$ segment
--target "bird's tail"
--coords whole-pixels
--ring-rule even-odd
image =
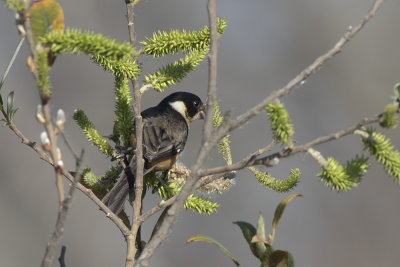
[[[124,172],[110,191],[106,194],[102,200],[103,203],[108,206],[113,213],[118,214],[120,213],[129,195],[132,200],[134,199],[134,192],[135,175],[133,170],[136,170],[136,161],[134,156],[130,163],[126,164],[128,167],[125,168]]]

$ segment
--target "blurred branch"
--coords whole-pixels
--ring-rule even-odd
[[[62,169],[57,165],[58,159],[58,154],[57,149],[56,136],[53,125],[51,120],[50,109],[48,105],[48,101],[51,97],[51,93],[49,94],[45,94],[42,92],[48,92],[48,89],[42,88],[39,86],[40,76],[38,70],[39,65],[38,64],[39,57],[38,46],[36,46],[34,41],[33,34],[30,21],[30,16],[26,13],[24,26],[26,30],[26,35],[29,45],[31,51],[31,55],[28,59],[28,66],[30,66],[30,69],[34,76],[37,83],[42,104],[42,108],[41,112],[43,113],[44,119],[43,123],[50,141],[50,152],[52,160],[56,163],[54,167],[56,175],[56,184],[58,193],[59,201],[59,206],[63,205],[64,199],[64,190],[62,180]],[[48,67],[47,56],[45,65]]]
[[[51,264],[56,248],[58,243],[61,238],[64,231],[64,226],[67,214],[71,204],[73,195],[74,194],[77,183],[79,183],[80,177],[79,173],[83,157],[84,151],[82,150],[79,158],[75,158],[76,162],[75,176],[73,182],[70,186],[70,188],[67,196],[59,209],[57,219],[56,225],[52,235],[51,239],[47,245],[45,254],[42,260],[41,267],[48,266]]]
[[[285,86],[270,95],[258,104],[233,120],[225,119],[222,125],[213,132],[209,132],[211,121],[207,119],[204,128],[202,146],[191,176],[186,182],[174,202],[170,207],[168,212],[159,229],[154,235],[143,251],[136,264],[138,266],[148,266],[149,261],[155,250],[169,235],[172,226],[175,222],[178,215],[183,208],[183,204],[188,196],[195,188],[197,179],[205,174],[201,172],[201,168],[204,164],[213,146],[228,133],[242,125],[261,112],[265,109],[266,105],[274,100],[290,93],[296,86],[301,84],[311,75],[317,71],[320,67],[337,54],[342,51],[343,47],[355,36],[376,13],[383,0],[376,0],[371,8],[358,25],[354,27],[349,27],[346,32],[332,48],[318,58]],[[211,23],[216,21],[215,14],[215,0],[209,0],[208,3],[209,21],[210,21],[211,49],[209,57],[209,79],[208,98],[213,97],[215,93],[216,74],[214,66],[216,66],[216,53],[213,49],[217,49],[216,42],[216,25]],[[324,141],[324,137],[320,140],[316,140],[304,146],[317,144]],[[207,113],[212,110],[213,102],[207,108]],[[325,138],[332,140],[336,138],[336,134]]]

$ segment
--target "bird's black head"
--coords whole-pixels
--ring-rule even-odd
[[[174,110],[178,111],[185,119],[186,121],[191,122],[197,119],[203,119],[204,117],[205,107],[201,100],[197,95],[187,92],[175,92],[165,98],[161,101],[159,105],[167,105],[171,106]]]

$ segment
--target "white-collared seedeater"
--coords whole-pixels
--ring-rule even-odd
[[[141,113],[143,122],[143,143],[144,175],[152,171],[168,171],[174,164],[183,150],[187,140],[189,128],[189,124],[196,119],[203,119],[205,110],[204,104],[197,95],[187,92],[177,92],[171,94],[165,98],[156,106],[146,109]],[[123,177],[119,179],[115,186],[111,189],[103,199],[103,201],[113,212],[118,214],[121,210],[127,198],[129,192],[133,194],[136,169],[136,160],[133,159],[130,166],[125,170],[127,178]],[[131,137],[131,145],[135,150],[136,144],[136,136],[133,130]]]

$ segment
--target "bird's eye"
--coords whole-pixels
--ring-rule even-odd
[[[193,104],[196,108],[199,104],[197,101],[194,101]]]

